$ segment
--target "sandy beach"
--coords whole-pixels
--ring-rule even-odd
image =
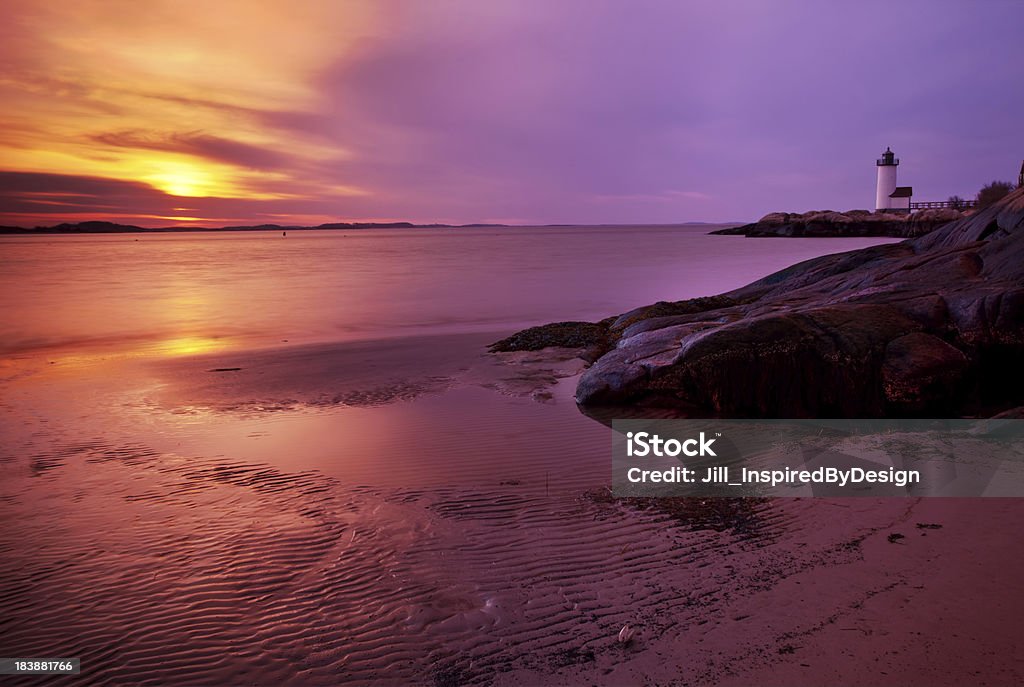
[[[608,495],[608,429],[578,412],[571,398],[581,363],[562,351],[493,356],[484,347],[496,334],[439,336],[163,358],[64,359],[9,362],[5,370],[4,473],[2,603],[5,641],[35,654],[80,652],[98,683],[153,682],[288,684],[459,684],[1011,684],[1020,681],[1024,657],[1015,639],[1023,607],[1014,586],[1024,569],[1014,523],[1021,507],[1014,500],[714,499],[681,507],[616,501]],[[70,405],[78,409],[58,430],[47,419]],[[624,624],[637,631],[628,646],[616,641]],[[111,416],[97,432],[96,415]],[[992,660],[964,662],[966,653]]]

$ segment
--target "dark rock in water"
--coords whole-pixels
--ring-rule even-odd
[[[945,224],[965,217],[965,213],[952,209],[931,209],[910,214],[902,213],[870,212],[865,210],[856,210],[843,213],[831,211],[814,211],[800,214],[794,213],[771,213],[754,223],[710,232],[721,235],[741,235],[751,237],[861,237],[882,236],[903,238],[921,236]]]
[[[533,351],[551,347],[587,349],[583,356],[586,360],[595,360],[611,348],[612,342],[609,331],[609,325],[614,318],[610,318],[599,323],[581,322],[560,322],[533,327],[519,332],[507,338],[491,344],[490,349],[495,352],[522,351]]]
[[[582,378],[576,393],[581,402],[617,402],[643,395],[671,404],[679,400],[689,407],[724,413],[759,416],[774,414],[779,407],[799,409],[799,416],[845,416],[858,413],[881,414],[884,408],[880,374],[887,342],[919,329],[918,324],[895,308],[886,305],[848,304],[750,317],[695,331],[688,325],[668,327],[621,340],[617,348],[600,359]],[[877,384],[863,384],[865,379],[877,378]]]
[[[583,374],[577,389],[577,402],[587,405],[658,405],[693,413],[785,417],[867,417],[871,416],[990,414],[1024,405],[1024,188],[991,207],[912,240],[808,260],[722,296],[648,306],[585,328],[584,323],[564,323],[529,329],[496,345],[564,345],[555,341],[598,341],[606,329],[610,349]]]

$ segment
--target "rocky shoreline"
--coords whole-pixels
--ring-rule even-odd
[[[921,236],[947,223],[966,217],[968,213],[952,209],[930,209],[911,214],[899,213],[873,212],[862,210],[855,210],[842,213],[833,211],[813,211],[805,213],[769,213],[755,223],[709,232],[720,235],[741,235],[751,237],[890,237],[905,238]]]
[[[990,416],[1024,404],[1024,188],[996,204],[910,240],[805,261],[736,290],[713,297],[652,304],[597,323],[561,323],[528,329],[493,345],[496,350],[536,350],[550,345],[583,348],[585,358],[594,361],[578,382],[577,401],[584,406],[662,406],[693,414],[765,417]]]

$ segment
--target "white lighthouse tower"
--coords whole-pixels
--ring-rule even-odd
[[[892,194],[897,190],[897,168],[899,164],[899,159],[895,157],[894,153],[887,147],[881,158],[877,159],[876,210],[885,210],[893,207]]]

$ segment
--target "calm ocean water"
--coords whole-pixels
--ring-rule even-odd
[[[290,232],[286,238],[275,232],[216,234],[113,235],[0,237],[0,353],[56,346],[148,349],[186,353],[233,345],[276,345],[281,342],[344,341],[433,333],[507,330],[552,320],[599,319],[646,303],[708,295],[734,288],[800,260],[878,243],[886,239],[754,239],[707,235],[708,227],[562,227]]]

